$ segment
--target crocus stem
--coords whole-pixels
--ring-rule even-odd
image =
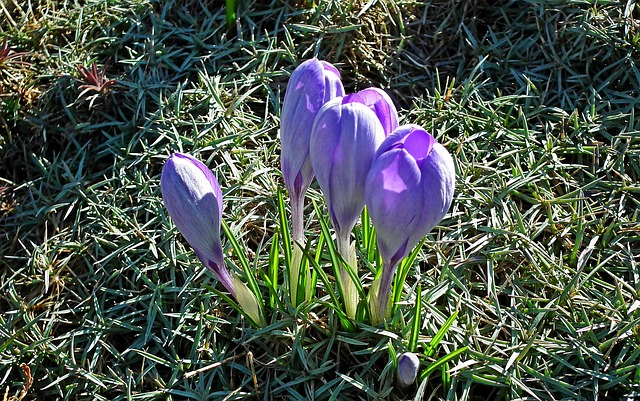
[[[372,324],[375,325],[382,323],[387,316],[389,303],[391,292],[391,286],[397,267],[398,263],[392,263],[388,261],[383,261],[383,270],[381,275],[372,286],[372,293],[370,299],[370,308]]]
[[[346,312],[350,318],[355,318],[358,304],[358,293],[356,285],[347,271],[345,266],[341,266],[340,273],[341,286],[342,288]],[[338,252],[347,263],[357,272],[357,263],[355,255],[355,248],[351,246],[350,237],[350,232],[344,233],[337,232],[336,235]]]
[[[304,204],[304,195],[292,194],[290,201],[291,202],[292,240],[293,254],[291,262],[289,279],[291,303],[295,308],[298,304],[298,286],[300,278],[300,270],[302,262],[302,251],[301,247],[304,241],[304,224],[303,220]]]
[[[304,211],[304,194],[301,195],[295,194],[291,196],[291,197],[292,229],[292,239],[294,243],[298,243],[302,244],[304,239],[304,223],[303,219]]]

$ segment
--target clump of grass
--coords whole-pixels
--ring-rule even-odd
[[[414,399],[428,393],[435,399],[634,399],[639,391],[640,346],[637,263],[639,207],[638,73],[637,6],[613,3],[590,5],[568,1],[504,3],[435,1],[424,4],[401,2],[238,4],[235,26],[227,27],[224,8],[195,1],[156,3],[126,0],[80,6],[37,1],[29,8],[14,1],[0,6],[0,31],[31,66],[9,63],[10,79],[21,76],[34,97],[15,113],[3,106],[0,119],[0,386],[17,398],[26,387],[25,363],[33,380],[27,394],[42,399],[208,398],[223,399]],[[262,331],[253,329],[211,291],[217,285],[176,234],[160,202],[158,179],[163,160],[173,151],[194,152],[215,171],[225,192],[225,218],[260,274],[267,266],[273,234],[278,231],[277,190],[282,184],[279,174],[278,118],[284,83],[298,61],[316,55],[337,63],[350,90],[369,84],[385,87],[404,109],[404,122],[422,123],[453,153],[458,174],[457,195],[449,215],[427,239],[411,269],[392,331],[362,325],[354,332],[340,330],[336,317],[320,303],[298,311],[284,307]],[[109,65],[109,77],[118,77],[119,90],[111,91],[109,104],[85,108],[69,78],[87,60]],[[405,392],[394,387],[392,354],[407,347],[411,345],[424,356],[423,372],[439,358],[467,346],[465,352]],[[435,351],[428,347],[442,326],[457,312],[457,318]],[[422,313],[417,339],[410,335],[415,310]],[[5,86],[2,100],[21,98],[17,87]],[[320,230],[313,224],[305,228],[314,242]],[[238,263],[230,249],[225,250],[231,267]],[[310,199],[320,202],[319,192],[312,188]],[[420,298],[408,295],[421,287]]]
[[[19,117],[24,106],[29,104],[34,100],[37,95],[37,91],[30,85],[29,79],[33,74],[30,63],[23,60],[28,56],[29,52],[16,51],[5,37],[0,48],[0,109],[2,113],[0,116],[0,128],[6,131],[10,136],[9,127],[9,121],[13,121]]]
[[[11,64],[20,63],[25,63],[17,60],[27,54],[26,52],[17,52],[10,47],[8,43],[7,38],[4,38],[2,45],[0,48],[0,66],[6,68],[7,65]]]
[[[78,95],[79,99],[89,94],[90,103],[89,108],[93,106],[94,101],[100,96],[105,96],[112,88],[116,81],[115,79],[108,79],[105,74],[106,65],[101,69],[99,71],[97,66],[94,62],[89,69],[83,66],[78,66],[78,72],[83,81],[79,88],[83,91]]]

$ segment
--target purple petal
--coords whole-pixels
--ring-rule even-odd
[[[216,178],[210,169],[200,161],[191,155],[179,153],[174,153],[172,157],[174,157],[177,159],[185,159],[189,161],[202,172],[205,176],[210,185],[214,193],[214,196],[217,202],[219,214],[219,219],[221,222],[222,216],[222,211],[223,207],[222,200],[222,192],[218,182]]]
[[[398,126],[398,116],[397,111],[393,102],[387,93],[381,89],[377,88],[367,88],[357,93],[362,103],[370,107],[378,117],[383,127],[385,135],[386,136],[390,135]]]
[[[420,171],[415,161],[408,152],[403,149],[393,149],[379,156],[374,162],[367,178],[365,197],[369,212],[377,233],[379,250],[383,259],[393,265],[403,258],[410,249],[408,242],[410,237],[410,232],[414,230],[422,210],[423,191],[420,182]]]
[[[435,139],[429,133],[418,126],[406,126],[408,132],[404,138],[403,147],[416,161],[420,167],[423,161],[430,153],[435,143]]]
[[[377,148],[384,137],[381,125],[373,112],[363,104],[356,102],[346,102],[342,99],[335,99],[327,104],[317,116],[311,139],[311,159],[317,180],[327,201],[332,221],[339,234],[345,235],[351,232],[364,206],[364,185]]]
[[[334,98],[344,96],[344,89],[341,81],[341,77],[339,72],[336,67],[326,61],[320,60],[320,64],[321,63],[324,70],[324,74],[325,82],[323,104]]]
[[[420,362],[417,356],[413,353],[409,352],[404,352],[398,359],[397,373],[397,377],[399,381],[402,386],[408,386],[415,382],[419,368]]]
[[[300,195],[305,192],[313,177],[313,172],[309,158],[309,146],[311,131],[315,117],[322,106],[329,100],[337,96],[341,96],[344,92],[337,69],[330,64],[316,59],[311,59],[301,64],[292,74],[288,84],[283,104],[281,116],[281,164],[285,183],[290,192]]]
[[[213,270],[216,275],[229,291],[234,294],[233,286],[227,279],[228,273],[224,267],[223,252],[220,237],[220,230],[222,207],[222,194],[216,178],[207,167],[198,160],[188,155],[176,153],[169,158],[164,164],[161,177],[161,188],[163,200],[166,208],[176,226],[194,250],[204,265]]]
[[[385,260],[396,262],[405,257],[418,242],[442,220],[451,205],[455,183],[455,169],[450,155],[432,136],[421,127],[416,125],[404,125],[396,129],[379,147],[376,160],[368,177],[366,198],[369,212],[378,234],[378,241],[381,254]]]
[[[421,166],[421,170],[423,189],[425,196],[425,206],[422,214],[420,218],[422,227],[423,235],[415,241],[417,243],[424,235],[432,230],[444,217],[450,208],[453,198],[455,186],[455,168],[452,157],[446,149],[439,143],[434,143],[432,150]]]
[[[431,135],[419,125],[411,124],[407,124],[398,127],[388,136],[385,139],[380,145],[376,153],[377,156],[393,148],[397,148],[399,147],[404,148],[407,137],[415,131],[421,132],[419,135],[425,135],[431,137]],[[431,140],[427,140],[429,143]],[[433,140],[435,143],[435,138]]]
[[[315,120],[310,141],[310,158],[317,181],[324,184],[330,182],[331,170],[332,165],[331,161],[336,150],[339,146],[340,142],[342,109],[340,106],[342,102],[342,98],[336,98],[326,103],[319,113]]]

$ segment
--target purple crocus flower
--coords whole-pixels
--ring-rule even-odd
[[[416,354],[411,352],[405,352],[398,358],[397,371],[397,379],[401,387],[406,387],[414,383],[417,377],[418,369],[419,371],[420,362]]]
[[[191,246],[202,263],[213,272],[226,289],[235,297],[235,291],[232,279],[224,264],[220,233],[222,213],[222,192],[214,175],[204,164],[190,155],[175,153],[167,159],[163,167],[161,178],[161,190],[165,207],[179,230]]]
[[[309,156],[309,149],[312,126],[316,115],[325,103],[334,98],[343,95],[344,91],[338,70],[330,63],[313,58],[302,63],[293,72],[288,83],[281,114],[281,166],[285,183],[292,198],[299,198],[303,197],[314,176]]]
[[[298,292],[302,253],[299,245],[304,244],[304,196],[314,176],[310,158],[310,140],[313,123],[319,111],[324,104],[335,97],[343,95],[344,91],[338,70],[332,64],[314,58],[304,62],[297,67],[292,74],[288,83],[281,114],[281,165],[284,181],[290,196],[292,229],[291,236],[294,243],[292,264],[289,269],[289,282],[291,303],[296,307],[299,301]],[[310,289],[305,294],[305,300],[310,293]]]
[[[455,183],[455,169],[453,161],[447,150],[441,145],[422,127],[415,125],[403,125],[396,129],[380,146],[376,154],[376,158],[367,177],[365,196],[368,209],[377,234],[378,246],[384,265],[379,289],[378,304],[371,309],[386,313],[391,281],[398,264],[424,236],[440,222],[447,212],[452,202]],[[385,315],[377,315],[378,322],[384,319]]]
[[[364,103],[357,93],[345,97],[334,99],[326,104],[319,113],[314,124],[311,140],[311,161],[319,185],[328,204],[330,217],[339,238],[348,237],[365,204],[365,182],[377,149],[384,139],[383,126],[375,113]]]
[[[350,265],[355,265],[355,257],[351,249],[350,234],[364,207],[365,201],[365,182],[375,156],[376,150],[385,137],[383,126],[378,116],[359,94],[354,94],[332,100],[321,109],[314,123],[311,139],[311,162],[319,185],[323,193],[328,206],[330,218],[336,232],[338,251]],[[358,296],[355,285],[343,267],[340,280],[348,316],[355,317]]]

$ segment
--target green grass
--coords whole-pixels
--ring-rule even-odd
[[[268,400],[414,400],[632,400],[640,397],[640,9],[634,2],[553,0],[491,3],[482,1],[238,2],[235,24],[228,28],[224,1],[95,0],[72,2],[0,0],[0,39],[25,56],[0,63],[0,390],[4,399],[112,400],[237,400],[252,397]],[[160,199],[159,174],[164,159],[174,150],[197,154],[215,173],[224,191],[224,217],[257,269],[268,275],[271,238],[279,229],[277,191],[284,186],[279,171],[278,116],[288,75],[300,61],[315,56],[337,63],[349,92],[372,85],[385,87],[402,110],[403,122],[423,124],[453,153],[458,175],[455,201],[446,219],[429,235],[412,268],[393,325],[387,329],[359,325],[354,332],[343,331],[324,298],[297,311],[286,307],[268,316],[268,327],[257,330],[210,290],[216,279],[204,270],[168,218]],[[447,363],[449,375],[437,371],[408,390],[395,389],[392,357],[415,345],[425,356],[422,371],[437,359],[466,346],[467,350]],[[118,82],[105,92],[81,94],[78,67],[95,63]],[[315,183],[307,202],[309,238],[316,241],[321,231],[310,201],[322,202]],[[422,316],[416,345],[412,335],[416,288],[421,288]],[[435,351],[428,346],[444,323],[457,311],[457,318]],[[229,265],[240,265],[225,239]],[[28,366],[32,383],[20,367]],[[326,258],[319,263],[331,274]]]

